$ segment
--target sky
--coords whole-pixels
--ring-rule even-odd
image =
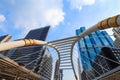
[[[12,40],[23,38],[25,37],[25,36],[29,31],[29,30],[47,26],[50,25],[51,27],[48,34],[47,41],[50,41],[59,39],[72,36],[75,36],[75,30],[81,28],[79,27],[84,26],[87,28],[106,18],[119,14],[120,14],[120,0],[0,0],[0,35],[10,34],[13,36]],[[69,75],[63,80],[73,80],[73,78],[69,77]],[[107,30],[108,34],[112,34],[111,30]]]

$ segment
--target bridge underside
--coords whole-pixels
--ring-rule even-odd
[[[13,79],[18,80],[16,79],[23,80],[27,79],[30,80],[34,80],[32,79],[36,80],[39,80],[40,78],[41,77],[31,71],[22,66],[21,66],[12,60],[7,57],[6,57],[1,54],[0,55],[0,77],[2,77],[8,80],[15,80]]]
[[[93,80],[120,80],[120,66],[118,66],[118,67],[102,75],[95,79]]]
[[[98,80],[119,80],[120,78],[120,71],[117,72],[113,73],[115,74],[108,75],[107,77],[105,77]]]
[[[35,79],[33,80],[40,80],[40,78],[41,76],[36,74],[31,71],[27,69],[23,66],[15,62],[7,57],[2,55],[1,53],[0,56],[0,77],[8,78],[6,79],[9,80],[13,80],[17,78],[19,78],[19,80],[24,80],[26,79],[31,80]],[[78,80],[78,77],[77,79],[75,69],[74,67],[72,57],[73,57],[72,52],[71,50],[73,49],[72,46],[75,40],[78,39],[78,36],[73,36],[75,37],[71,37],[57,40],[49,42],[48,41],[48,45],[50,43],[56,46],[59,52],[60,57],[59,55],[60,64],[59,69],[67,70],[72,69],[74,73],[74,75],[76,78],[76,80]],[[108,73],[104,74],[98,78],[94,79],[95,80],[110,80],[108,79],[115,80],[119,80],[120,74],[120,67],[119,67],[114,70]]]
[[[31,80],[35,79],[33,80],[39,80],[41,76],[35,73],[34,73],[23,66],[19,64],[7,57],[1,54],[0,55],[0,77],[6,78],[7,80],[11,80],[19,78],[19,80],[24,80],[26,79]],[[58,49],[59,53],[60,57],[59,55],[59,60],[60,64],[59,69],[67,70],[72,69],[74,71],[74,75],[76,75],[74,68],[74,67],[71,54],[72,53],[71,51],[73,42],[79,37],[77,36],[73,36],[75,37],[71,37],[57,40],[49,42],[48,41],[48,45],[49,43],[56,46]]]

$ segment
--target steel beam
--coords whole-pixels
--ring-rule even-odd
[[[67,61],[71,59],[61,59],[63,60],[59,60],[62,61]]]
[[[70,63],[72,62],[62,62],[59,64],[65,64]]]
[[[51,41],[49,42],[52,43],[60,41],[62,41],[65,42],[63,41],[73,40],[73,41],[78,38],[78,36],[74,36],[72,37],[66,38],[57,40]]]
[[[71,51],[60,51],[58,52],[63,53],[69,52]]]
[[[69,58],[71,56],[63,56],[65,57],[61,56],[63,57],[60,56],[61,60],[63,58]]]
[[[62,50],[70,50],[72,48],[68,47],[70,48],[59,48],[60,52]]]
[[[62,68],[60,69],[67,70],[73,69],[71,68]]]
[[[63,56],[70,55],[70,53],[66,54],[60,54],[60,56]]]
[[[70,65],[60,65],[60,67],[68,67],[72,65]]]

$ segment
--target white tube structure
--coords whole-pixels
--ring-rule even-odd
[[[114,16],[106,19],[91,27],[85,31],[80,35],[78,37],[73,43],[71,49],[71,61],[73,70],[76,80],[78,80],[77,76],[75,72],[73,61],[73,56],[72,58],[73,53],[73,49],[75,44],[78,40],[91,33],[98,30],[101,30],[113,27],[116,28],[114,27],[119,27],[120,25],[120,15],[116,15],[118,16]],[[43,41],[28,39],[30,40],[27,39],[25,40],[16,41],[12,42],[2,43],[0,45],[0,51],[3,51],[18,47],[24,46],[35,45],[47,45],[52,47],[58,52],[59,60],[60,60],[60,54],[58,48],[54,45],[53,45],[50,43],[48,43]],[[58,62],[60,63],[60,61]]]
[[[35,44],[40,45],[46,45],[47,43],[47,42],[36,40],[28,39],[30,40],[27,39],[25,40],[23,40],[11,42],[1,43],[0,46],[0,51],[4,51],[7,50],[18,47],[26,46],[33,45],[37,45]]]

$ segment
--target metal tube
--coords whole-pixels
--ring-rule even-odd
[[[0,51],[4,51],[7,50],[18,47],[26,46],[39,45],[45,45],[49,46],[53,48],[57,51],[59,57],[59,61],[58,64],[59,62],[58,66],[58,70],[59,72],[60,62],[60,54],[58,48],[54,45],[50,43],[45,42],[45,41],[36,40],[32,39],[34,40],[30,39],[24,39],[26,40],[14,41],[15,42],[2,43],[0,45]],[[33,74],[32,73],[32,75],[33,75]]]
[[[20,41],[9,42],[5,43],[1,43],[0,46],[0,51],[4,51],[7,50],[18,47],[24,46],[25,44],[24,40],[20,40]]]
[[[101,21],[97,24],[98,29],[100,29],[100,30],[109,28],[114,27],[119,27],[120,25],[120,15],[116,15],[118,16],[114,16]]]

